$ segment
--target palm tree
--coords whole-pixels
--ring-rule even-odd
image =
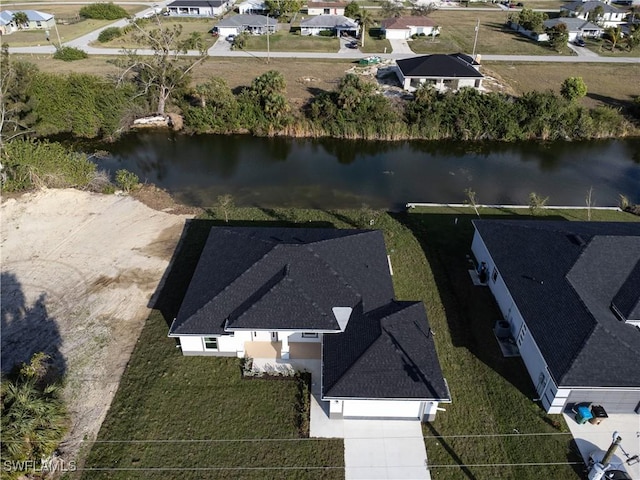
[[[361,35],[361,45],[364,46],[365,44],[366,27],[374,22],[372,14],[364,8],[362,8],[358,15],[358,20],[360,24],[362,30]]]
[[[20,11],[13,14],[12,21],[15,23],[19,30],[23,30],[24,26],[29,24],[29,20],[27,15],[24,11]]]
[[[617,44],[621,39],[622,37],[622,31],[620,26],[616,26],[618,27],[612,27],[608,29],[606,31],[610,41],[612,45],[611,47],[611,51],[614,51]]]

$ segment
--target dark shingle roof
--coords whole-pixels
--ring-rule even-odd
[[[449,393],[442,374],[423,304],[419,302],[393,302],[367,314],[358,309],[353,314],[343,334],[324,334],[323,339],[323,361],[322,398],[406,399],[438,400],[449,400]]]
[[[170,330],[170,335],[207,335],[222,334],[227,321],[230,329],[303,330],[340,330],[332,310],[333,307],[353,307],[360,302],[368,309],[374,309],[389,302],[393,297],[393,289],[387,265],[383,236],[380,231],[316,229],[214,227],[210,234],[177,317]]]
[[[438,77],[457,78],[464,77],[481,78],[484,76],[472,65],[478,65],[472,58],[466,55],[457,53],[459,54],[435,54],[396,60],[396,62],[402,73],[406,77]]]
[[[640,296],[638,292],[640,289],[640,259],[635,265],[631,272],[614,297],[612,301],[612,307],[616,313],[622,316],[622,319],[629,320],[640,321]]]
[[[609,387],[640,386],[640,330],[617,319],[610,308],[612,300],[634,274],[632,270],[640,259],[640,223],[616,222],[501,221],[477,220],[473,223],[480,234],[545,360],[557,384],[563,386]],[[637,301],[640,291],[637,285],[630,293]]]

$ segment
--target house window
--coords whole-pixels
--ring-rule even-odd
[[[498,271],[496,267],[494,267],[493,269],[492,276],[492,280],[494,284],[497,280],[498,276]]]
[[[316,332],[302,332],[302,338],[318,338],[318,333]]]
[[[41,29],[42,25],[40,21],[36,21],[36,25],[39,29],[40,27]]]
[[[218,338],[216,337],[204,337],[203,339],[204,345],[204,349],[207,350],[218,350]]]
[[[323,10],[323,14],[327,15],[330,14],[330,9],[328,8],[324,8]]]

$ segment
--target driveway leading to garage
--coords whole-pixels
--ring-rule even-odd
[[[344,424],[345,464],[345,480],[368,479],[431,479],[427,464],[427,455],[420,422],[416,420],[343,420]]]
[[[410,48],[406,39],[389,39],[388,40],[391,45],[393,54],[404,54],[413,55],[414,53]]]

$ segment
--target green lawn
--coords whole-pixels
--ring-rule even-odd
[[[278,52],[296,51],[303,52],[320,52],[337,53],[340,47],[339,39],[337,37],[305,36],[284,31],[280,31],[273,34],[269,35],[269,47],[271,51]],[[267,51],[267,35],[262,35],[250,36],[247,37],[247,41],[244,49],[248,51]]]
[[[476,48],[476,53],[483,54],[528,55],[557,55],[557,53],[543,44],[538,43],[519,34],[504,25],[510,12],[504,11],[489,12],[438,10],[429,15],[441,28],[441,34],[434,40],[430,37],[419,38],[408,43],[410,47],[415,53],[421,54],[462,52],[472,54],[475,35],[475,28],[478,18],[480,21],[480,26]]]
[[[471,220],[476,218],[471,208],[437,208],[433,209],[416,209],[398,217],[417,237],[425,254],[413,256],[412,264],[403,267],[394,261],[395,280],[405,279],[395,287],[399,298],[421,298],[426,304],[431,326],[434,330],[439,357],[452,394],[453,404],[445,406],[448,411],[439,413],[435,422],[424,426],[430,469],[434,479],[474,478],[479,479],[510,478],[525,479],[548,478],[576,479],[580,477],[570,465],[491,467],[482,466],[461,468],[460,465],[500,463],[505,464],[542,462],[581,462],[571,445],[571,437],[561,415],[547,415],[531,399],[537,396],[520,358],[502,358],[491,330],[501,315],[488,289],[472,286],[467,271],[473,230]],[[546,210],[543,219],[586,220],[585,210]],[[640,221],[639,217],[619,212],[593,211],[593,220],[615,220]],[[518,216],[530,218],[527,210],[497,210],[481,209],[482,218]],[[516,431],[522,433],[544,433],[553,435],[539,436],[516,436]],[[582,464],[574,466],[578,472],[582,472]],[[509,436],[484,436],[497,434]]]
[[[176,255],[153,313],[149,318],[129,362],[112,405],[84,467],[83,478],[152,479],[334,479],[343,478],[343,440],[309,439],[299,437],[298,383],[285,381],[241,380],[238,359],[203,357],[183,357],[167,334],[168,324],[177,312],[211,226],[223,224],[223,211],[215,208],[208,210],[210,219],[192,221]],[[454,399],[433,423],[423,426],[433,479],[554,478],[579,478],[571,466],[533,467],[458,467],[463,464],[558,462],[577,461],[562,416],[548,416],[530,399],[536,396],[521,359],[502,359],[490,330],[500,313],[487,289],[472,287],[466,271],[472,236],[471,208],[416,209],[406,214],[391,215],[367,209],[348,211],[249,208],[230,211],[230,225],[244,225],[359,228],[383,229],[394,272],[395,291],[399,300],[424,300],[443,369]],[[586,218],[583,211],[547,210],[546,217],[576,220]],[[640,220],[628,214],[593,211],[594,220]],[[514,434],[516,430],[521,433],[545,433],[554,435],[529,437],[517,436],[469,437],[464,435]],[[515,215],[513,211],[481,210],[482,217]],[[141,442],[145,440],[165,440],[161,442]]]
[[[360,49],[363,53],[392,53],[391,43],[385,38],[381,38],[381,33],[379,27],[373,27],[368,29],[365,35],[365,42],[364,46],[361,46]]]

